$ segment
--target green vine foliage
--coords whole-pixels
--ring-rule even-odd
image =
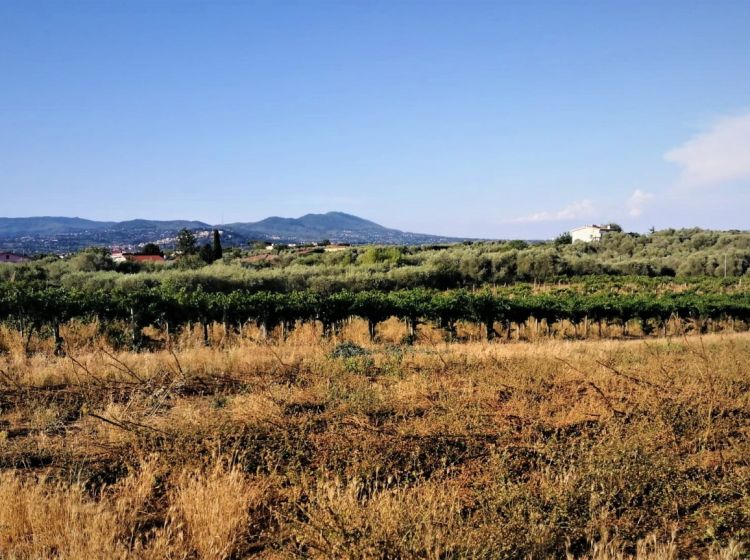
[[[298,322],[317,321],[324,326],[324,334],[329,335],[351,316],[365,318],[371,326],[371,336],[375,337],[377,325],[392,316],[404,320],[413,335],[419,323],[430,322],[443,329],[452,337],[459,321],[476,323],[486,329],[488,338],[492,338],[495,323],[520,325],[532,320],[550,325],[564,321],[574,324],[640,322],[646,335],[673,318],[688,319],[700,322],[730,320],[746,323],[750,320],[750,292],[705,292],[697,288],[679,292],[663,290],[654,284],[635,291],[608,285],[606,289],[590,290],[586,284],[534,294],[522,286],[504,290],[433,290],[422,288],[390,291],[372,290],[356,292],[342,290],[324,294],[309,290],[288,292],[237,290],[213,292],[205,291],[200,285],[192,289],[167,285],[137,286],[132,289],[86,290],[5,282],[0,285],[0,321],[26,331],[51,326],[56,327],[72,319],[103,322],[124,321],[133,327],[134,346],[138,345],[138,332],[148,325],[178,329],[189,324],[222,323],[227,326],[236,326],[251,322],[263,327],[267,332],[279,325],[292,326]]]

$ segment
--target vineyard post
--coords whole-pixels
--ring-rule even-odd
[[[64,341],[60,333],[60,323],[56,317],[53,321],[54,350],[54,354],[57,356],[65,356],[65,351],[63,345]]]

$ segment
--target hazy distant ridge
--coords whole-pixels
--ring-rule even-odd
[[[299,218],[270,217],[257,222],[239,222],[221,225],[213,225],[198,221],[178,220],[166,221],[137,219],[120,222],[96,221],[73,217],[50,217],[0,218],[0,249],[33,252],[62,252],[75,250],[88,246],[135,246],[148,242],[161,242],[166,244],[183,228],[200,231],[218,228],[225,232],[225,245],[241,245],[250,240],[268,240],[282,242],[312,242],[328,239],[334,242],[361,243],[416,244],[455,241],[459,239],[433,235],[405,232],[385,227],[369,220],[341,212],[329,212],[324,214],[307,214]]]

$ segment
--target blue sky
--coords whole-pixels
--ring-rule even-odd
[[[399,229],[451,235],[493,237],[548,237],[579,223],[617,221],[629,230],[689,226],[750,229],[750,1],[313,2],[65,1],[4,0],[0,10],[0,216],[72,215],[97,219],[188,218],[217,223],[336,210],[350,212]]]

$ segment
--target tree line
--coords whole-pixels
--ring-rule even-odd
[[[264,337],[279,326],[285,334],[301,323],[315,321],[321,324],[325,336],[336,333],[347,319],[358,317],[367,321],[371,339],[377,339],[378,325],[392,317],[402,319],[408,327],[408,340],[415,339],[420,324],[429,322],[444,330],[449,339],[456,338],[458,322],[471,322],[481,326],[488,340],[511,333],[511,329],[532,328],[539,334],[552,334],[555,323],[569,322],[576,336],[587,336],[595,327],[601,337],[603,325],[621,325],[625,335],[630,321],[638,321],[644,335],[659,332],[666,335],[668,322],[690,320],[702,331],[710,322],[725,321],[746,325],[750,320],[750,293],[580,293],[576,292],[499,294],[489,290],[472,291],[464,290],[435,291],[422,288],[392,291],[371,290],[356,292],[346,290],[323,294],[308,290],[285,293],[239,290],[222,293],[201,290],[171,289],[164,286],[142,287],[132,290],[92,291],[55,287],[31,287],[7,283],[0,286],[0,320],[18,330],[29,341],[33,333],[47,333],[54,338],[56,353],[65,352],[59,326],[71,320],[98,321],[101,326],[117,322],[127,325],[132,349],[144,347],[143,329],[148,326],[160,327],[168,336],[188,326],[202,325],[205,341],[209,343],[209,326],[216,323],[223,324],[226,330],[240,330],[248,324],[256,324]]]

